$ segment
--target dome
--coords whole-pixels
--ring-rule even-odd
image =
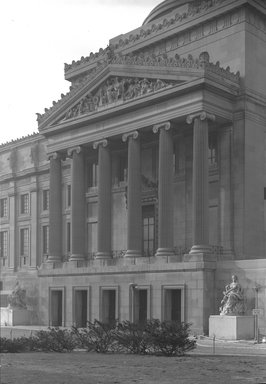
[[[187,4],[195,0],[165,0],[154,8],[147,17],[144,21],[143,24],[144,25],[153,21],[167,14],[183,5]]]

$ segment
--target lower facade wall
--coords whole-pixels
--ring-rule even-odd
[[[62,326],[72,326],[76,323],[75,292],[80,290],[87,291],[87,320],[99,319],[104,320],[104,309],[106,305],[103,292],[111,290],[115,291],[116,301],[115,318],[119,320],[136,320],[133,293],[139,290],[147,290],[147,318],[165,319],[167,315],[167,290],[180,290],[180,302],[181,320],[192,323],[192,331],[196,334],[208,334],[208,324],[209,316],[219,314],[219,308],[225,285],[230,283],[232,274],[236,274],[247,298],[247,315],[252,315],[252,309],[256,307],[256,294],[258,299],[257,307],[262,309],[263,313],[258,320],[260,333],[266,334],[266,259],[208,262],[167,262],[143,263],[143,260],[136,264],[132,262],[122,266],[96,265],[84,268],[79,268],[65,264],[60,269],[44,268],[38,271],[33,271],[2,276],[3,286],[4,291],[13,289],[18,279],[22,288],[26,289],[28,306],[31,313],[31,324],[42,325],[52,325],[52,317],[51,294],[55,291],[62,291]],[[255,287],[259,287],[257,294]]]

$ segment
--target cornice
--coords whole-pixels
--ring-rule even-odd
[[[178,74],[180,77],[185,76],[187,80],[193,77],[199,77],[203,74],[216,77],[230,82],[239,85],[240,79],[240,73],[238,72],[235,74],[230,71],[230,66],[225,69],[221,67],[219,61],[215,64],[210,62],[209,54],[206,52],[202,52],[199,57],[195,59],[190,55],[186,58],[181,58],[178,54],[173,58],[166,55],[162,57],[146,56],[141,55],[137,56],[114,56],[110,62],[102,64],[98,72],[87,78],[73,89],[64,97],[53,105],[49,110],[47,108],[43,115],[38,114],[39,131],[44,129],[47,125],[54,123],[59,119],[59,114],[66,113],[71,107],[75,107],[74,102],[81,102],[87,92],[91,99],[92,111],[90,107],[88,112],[92,112],[99,107],[99,95],[94,93],[97,87],[99,88],[110,75],[119,76],[119,69],[123,74],[128,73],[128,76],[132,76],[132,69],[138,69],[143,68],[145,75],[147,71],[152,74],[148,78],[155,78],[156,82],[160,82],[163,86],[154,85],[153,91],[157,92],[168,86],[173,86],[175,83],[169,84],[163,80],[165,77],[171,79],[169,72],[173,71],[173,82]],[[158,70],[162,74],[156,79],[155,74]],[[80,111],[80,107],[75,113],[75,117]],[[143,81],[147,79],[142,76]],[[92,97],[97,96],[97,100]],[[137,76],[141,77],[138,72]],[[64,114],[61,118],[63,120]]]
[[[43,136],[38,132],[33,132],[33,133],[26,136],[21,136],[23,137],[19,138],[0,144],[0,151],[3,149],[8,149],[10,150],[14,148],[17,148],[18,144],[26,144],[30,143],[35,142],[39,139],[43,139]]]

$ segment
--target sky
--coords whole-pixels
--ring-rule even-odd
[[[36,113],[43,113],[45,108],[49,108],[54,100],[58,100],[61,94],[68,91],[70,83],[64,80],[64,63],[70,64],[71,62],[107,46],[111,38],[140,27],[147,15],[162,0],[8,0],[0,3],[0,23],[1,51],[0,55],[1,91],[0,95],[1,109],[0,144],[38,131]]]

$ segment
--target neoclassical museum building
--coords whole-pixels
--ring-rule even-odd
[[[218,314],[223,288],[231,279],[231,275],[236,274],[247,298],[247,315],[255,308],[263,309],[258,317],[260,331],[266,333],[266,5],[264,0],[166,0],[153,9],[138,29],[110,39],[108,47],[65,66],[65,79],[70,82],[70,90],[37,117],[39,133],[0,145],[0,176],[1,188],[0,211],[0,251],[2,307],[8,292],[12,291],[17,281],[26,291],[32,324],[59,326],[85,326],[87,321],[97,319],[107,323],[115,319],[137,321],[153,318],[191,322],[194,333],[208,333],[208,316]]]

